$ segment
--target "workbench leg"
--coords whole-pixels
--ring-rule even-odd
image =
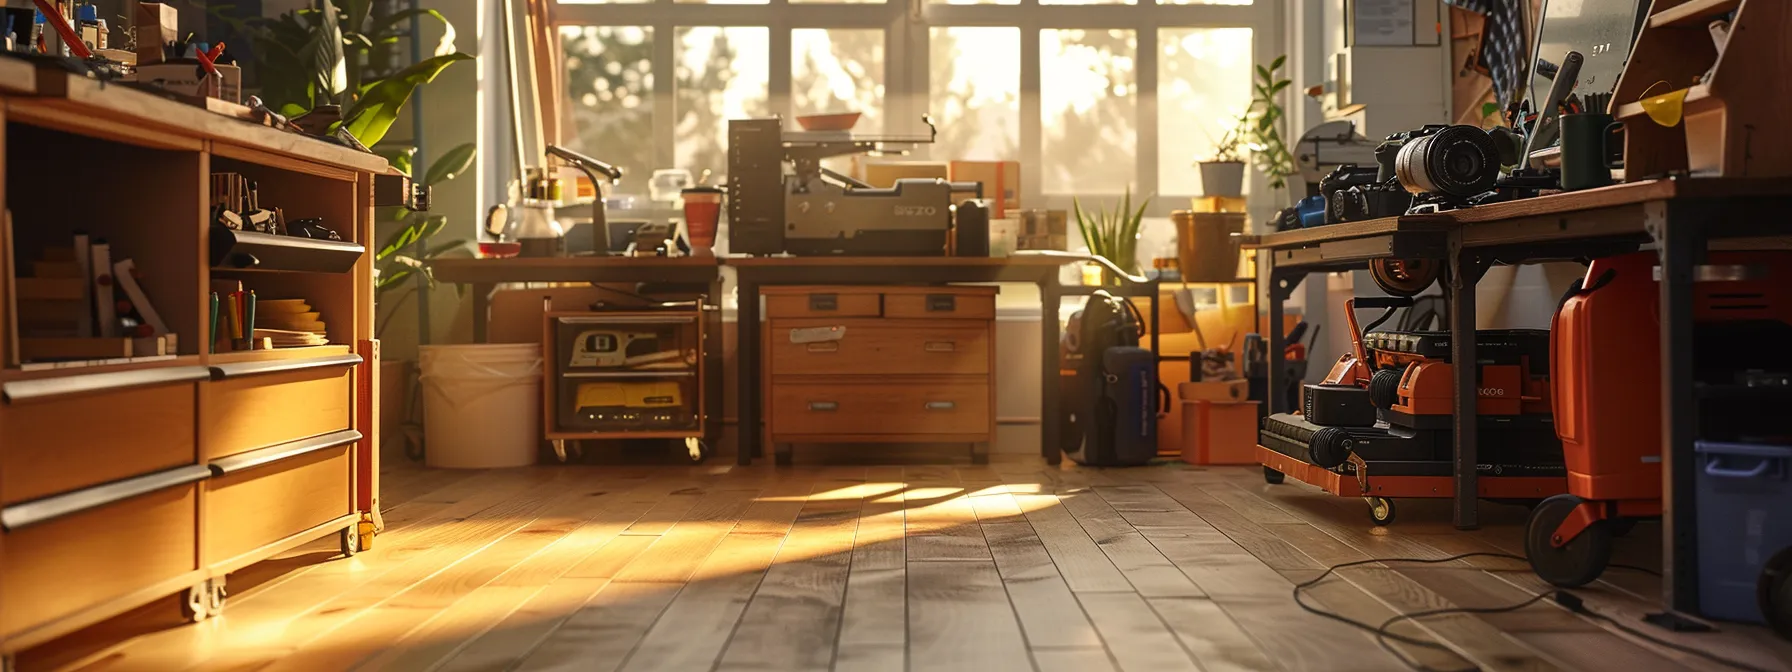
[[[1462,249],[1459,234],[1454,234],[1449,245],[1448,276],[1452,366],[1454,381],[1453,408],[1453,476],[1454,480],[1453,519],[1458,530],[1478,529],[1478,396],[1476,316],[1476,285],[1488,266]]]
[[[1267,363],[1266,402],[1269,414],[1290,413],[1285,389],[1289,384],[1285,350],[1286,344],[1285,304],[1295,290],[1304,280],[1305,272],[1287,271],[1277,272],[1274,267],[1272,253],[1268,250],[1260,250],[1258,255],[1259,277],[1268,278],[1267,292],[1269,325]]]
[[[1041,332],[1042,336],[1041,371],[1041,405],[1040,418],[1041,454],[1047,464],[1055,466],[1061,463],[1063,438],[1061,434],[1063,409],[1061,403],[1062,384],[1060,371],[1062,364],[1059,353],[1060,327],[1058,319],[1062,298],[1060,293],[1056,267],[1038,281],[1041,298]]]
[[[705,359],[704,376],[714,376],[713,380],[707,379],[701,380],[705,402],[705,415],[702,426],[703,439],[712,453],[721,445],[724,430],[725,386],[729,381],[726,375],[724,350],[723,285],[719,270],[715,278],[710,282],[707,300],[711,305],[703,310],[705,341],[702,354]]]
[[[737,312],[737,400],[739,421],[737,429],[737,464],[744,466],[751,464],[760,447],[762,433],[761,416],[761,392],[759,385],[761,370],[761,344],[759,318],[759,286],[742,278],[737,280],[738,307]]]
[[[495,289],[495,285],[487,283],[472,284],[473,296],[473,342],[478,343],[484,343],[488,342],[489,307],[492,293]]]
[[[1695,270],[1705,254],[1703,230],[1715,209],[1714,205],[1687,201],[1648,203],[1645,212],[1646,226],[1657,243],[1661,260],[1660,307],[1661,398],[1663,503],[1663,604],[1671,611],[1691,614],[1699,611],[1696,523],[1694,444],[1698,435],[1696,398],[1694,392],[1694,351],[1693,285]]]

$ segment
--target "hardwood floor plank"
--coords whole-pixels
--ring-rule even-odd
[[[906,557],[908,561],[930,561],[991,560],[987,544],[983,538],[973,503],[966,490],[957,485],[946,487],[915,487],[904,495],[908,507],[905,514]]]
[[[1233,489],[1222,486],[1206,487],[1177,484],[1160,486],[1166,493],[1271,567],[1278,570],[1297,569],[1324,569],[1321,565],[1305,554],[1295,549],[1289,543],[1250,519],[1210,492],[1226,492]],[[1243,496],[1252,496],[1241,491],[1234,491]]]
[[[1040,672],[1098,672],[1104,670],[1115,670],[1114,664],[1104,649],[1055,649],[1034,651],[1035,661]]]
[[[1015,500],[1026,514],[1027,520],[1048,552],[1065,582],[1074,591],[1131,591],[1132,585],[1076,520],[1061,504],[1056,495],[1015,495]]]
[[[609,672],[619,669],[633,649],[681,588],[677,584],[609,582],[588,602],[567,618],[564,623],[526,657],[516,669],[520,671],[557,670],[599,672]]]
[[[1029,524],[1022,522],[985,523],[983,527],[1004,586],[1017,614],[1029,645],[1036,649],[1043,647],[1102,647],[1101,639],[1072,592],[1059,573],[1057,567]]]
[[[615,581],[683,583],[688,580],[698,567],[734,527],[758,491],[754,490],[711,490],[689,509],[685,518],[675,523],[637,558],[615,577]]]
[[[1182,649],[1175,636],[1140,595],[1124,593],[1086,593],[1077,596],[1112,654],[1122,672],[1151,672],[1177,670],[1196,671],[1200,669],[1188,653]]]
[[[720,669],[787,670],[825,669],[831,665],[840,626],[852,551],[863,500],[849,495],[821,498],[813,494],[796,518],[772,566],[767,571],[723,651]],[[844,484],[828,492],[852,487]]]
[[[1149,541],[1135,529],[1095,491],[1060,496],[1060,502],[1077,520],[1138,594],[1147,597],[1197,597],[1206,595]]]
[[[908,565],[909,657],[911,670],[993,672],[1031,670],[1026,643],[994,562],[961,562],[947,563],[915,562]]]
[[[1277,669],[1275,664],[1259,649],[1257,645],[1224,611],[1215,601],[1205,598],[1153,598],[1149,603],[1193,657],[1202,669],[1208,672],[1270,672]]]

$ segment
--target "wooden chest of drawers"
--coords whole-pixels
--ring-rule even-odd
[[[768,323],[765,349],[766,375],[764,398],[769,436],[779,464],[789,463],[795,443],[968,443],[974,462],[984,463],[994,431],[994,287],[956,286],[787,286],[764,288]]]

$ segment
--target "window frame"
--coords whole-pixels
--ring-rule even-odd
[[[560,52],[560,26],[639,26],[653,29],[653,154],[660,167],[673,164],[675,135],[674,90],[675,29],[679,27],[762,27],[768,29],[769,58],[768,99],[772,111],[788,118],[792,110],[792,29],[884,29],[885,101],[884,118],[897,124],[891,130],[903,130],[904,119],[918,119],[929,108],[931,27],[1008,27],[1020,30],[1019,160],[1023,166],[1043,165],[1040,32],[1052,29],[1122,29],[1135,31],[1138,47],[1135,58],[1138,150],[1135,156],[1134,193],[1155,195],[1146,215],[1166,218],[1172,210],[1184,209],[1191,194],[1158,194],[1161,125],[1158,110],[1159,29],[1171,28],[1251,28],[1253,63],[1267,63],[1283,50],[1282,22],[1283,0],[1256,0],[1252,5],[1171,5],[1149,4],[1050,5],[1031,0],[1009,5],[949,5],[917,0],[897,0],[885,3],[811,3],[771,0],[765,4],[718,5],[656,0],[640,3],[550,3],[552,57]],[[1045,194],[1039,170],[1022,170],[1021,200],[1029,207],[1069,208],[1073,194]],[[1268,182],[1258,171],[1251,170],[1251,193],[1268,193]],[[925,144],[914,152],[914,158],[929,158]],[[1100,198],[1119,194],[1080,193],[1073,196]]]

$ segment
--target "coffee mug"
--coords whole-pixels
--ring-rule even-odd
[[[1623,122],[1616,122],[1611,115],[1603,113],[1566,114],[1560,117],[1561,181],[1564,190],[1571,191],[1605,186],[1612,183],[1611,171],[1621,159]]]

